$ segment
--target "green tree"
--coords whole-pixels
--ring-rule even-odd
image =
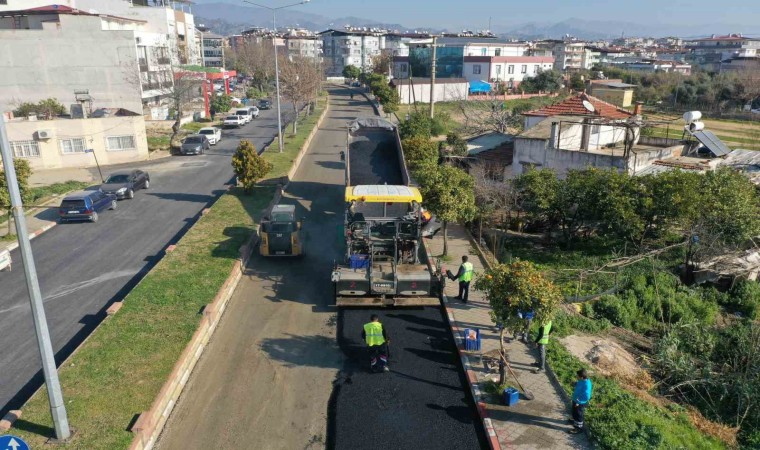
[[[17,109],[13,112],[16,116],[25,117],[31,114],[36,114],[41,119],[46,120],[50,120],[57,116],[62,115],[66,113],[66,107],[54,98],[48,98],[35,103],[25,102],[18,105]]]
[[[533,77],[527,77],[521,82],[518,88],[527,93],[548,92],[553,93],[559,91],[562,86],[562,74],[555,70],[549,70],[547,71],[543,71]]]
[[[29,162],[23,159],[14,159],[13,163],[23,203],[28,203],[30,194],[29,187],[29,178],[32,174],[32,170]],[[5,171],[0,169],[0,210],[6,211],[10,218],[11,208],[10,194],[8,188]],[[9,235],[12,231],[11,224],[11,220],[7,220]]]
[[[554,209],[559,195],[560,183],[555,172],[550,169],[536,169],[532,168],[517,177],[514,181],[514,185],[518,198],[518,203],[520,203],[528,221],[535,223],[543,223],[551,227],[556,220],[556,215]]]
[[[535,311],[534,320],[541,323],[552,319],[562,300],[560,289],[541,273],[533,263],[526,261],[516,261],[510,264],[497,264],[477,277],[474,288],[484,293],[492,309],[491,313],[492,321],[503,326],[500,331],[500,348],[504,353],[504,341],[503,337],[506,329],[515,329],[520,323],[518,316],[518,311]]]
[[[586,88],[583,74],[575,72],[571,75],[569,80],[568,87],[573,90],[578,91],[582,91]]]
[[[403,140],[402,143],[405,159],[411,171],[415,171],[418,167],[427,163],[437,164],[439,153],[437,144],[429,139],[421,136],[415,136]]]
[[[452,154],[458,156],[467,156],[467,142],[463,139],[459,133],[455,132],[449,132],[446,137],[446,142],[448,145]]]
[[[216,114],[220,114],[228,111],[232,106],[231,97],[225,94],[218,95],[214,95],[211,100],[210,104],[210,108],[214,110]]]
[[[359,78],[361,74],[361,70],[357,67],[352,65],[348,65],[343,68],[342,74],[345,78],[354,79],[355,79]]]
[[[243,187],[246,192],[250,193],[257,182],[263,178],[272,169],[272,165],[257,153],[255,146],[249,140],[241,140],[232,159],[232,165],[237,176],[238,181]]]
[[[447,165],[435,165],[428,163],[421,166],[415,172],[415,176],[419,182],[424,204],[443,222],[443,231],[444,241],[443,256],[448,255],[447,227],[449,222],[466,221],[472,220],[476,213],[474,193],[474,181],[472,177],[461,169]]]

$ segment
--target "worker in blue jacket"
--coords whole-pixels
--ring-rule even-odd
[[[590,401],[592,394],[592,382],[589,378],[586,369],[581,369],[577,371],[577,376],[578,380],[575,383],[572,400],[572,419],[569,420],[573,423],[573,429],[569,431],[571,434],[575,434],[579,433],[583,430],[585,409]]]

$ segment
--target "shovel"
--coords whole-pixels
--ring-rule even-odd
[[[500,353],[500,357],[503,362],[506,366],[512,376],[523,393],[523,394],[527,400],[533,400],[535,397],[533,393],[523,387],[504,355]]]

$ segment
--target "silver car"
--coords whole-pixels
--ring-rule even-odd
[[[182,143],[180,150],[181,154],[186,155],[201,155],[205,153],[205,151],[210,149],[210,144],[208,138],[204,135],[196,134],[198,135],[190,135],[185,138]]]

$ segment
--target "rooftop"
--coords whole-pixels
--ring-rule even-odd
[[[592,84],[600,86],[603,86],[616,89],[621,89],[636,88],[637,85],[625,83],[617,81],[612,81],[606,82],[603,80],[595,80]]]
[[[625,120],[633,116],[633,113],[582,92],[581,94],[571,97],[559,103],[535,110],[523,114],[527,116],[542,116],[546,117],[559,115],[564,116],[570,115],[571,116],[594,117]],[[589,102],[594,108],[593,112],[589,111],[584,105],[584,101]]]
[[[51,5],[21,10],[4,11],[0,13],[0,17],[13,17],[22,16],[45,15],[62,15],[76,15],[100,17],[127,22],[140,23],[145,23],[147,21],[110,15],[84,11],[82,10],[62,5],[53,4]]]
[[[470,156],[478,154],[478,153],[493,149],[502,145],[503,144],[514,141],[514,136],[512,135],[495,132],[490,132],[467,140],[467,151]]]

